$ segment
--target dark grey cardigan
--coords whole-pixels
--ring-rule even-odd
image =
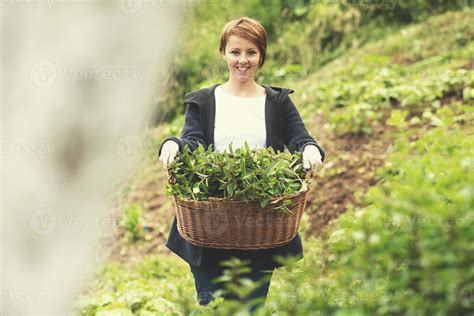
[[[315,139],[309,135],[294,104],[289,96],[295,90],[265,85],[261,85],[266,89],[265,113],[266,133],[266,146],[283,152],[285,144],[292,153],[296,151],[302,152],[305,146],[309,144],[316,145],[320,151],[323,161],[325,156],[325,152]],[[215,249],[197,246],[188,242],[179,234],[175,216],[166,246],[188,263],[195,266],[211,264],[218,258],[235,255],[245,259],[251,259],[253,264],[263,269],[270,269],[283,266],[273,259],[278,255],[283,257],[294,256],[299,259],[303,258],[303,250],[299,233],[287,244],[275,248],[260,250],[239,250]],[[173,137],[166,138],[161,145],[158,154],[160,155],[164,142],[171,139],[179,143],[179,151],[183,149],[185,143],[194,151],[201,143],[206,149],[211,143],[214,147],[215,99],[214,90],[219,84],[214,85],[187,93],[184,102],[186,106],[185,123],[182,132],[181,138]]]

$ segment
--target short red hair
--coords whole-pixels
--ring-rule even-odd
[[[262,67],[265,61],[266,56],[267,40],[267,34],[265,30],[261,24],[256,20],[246,17],[241,17],[227,23],[224,27],[221,34],[220,41],[220,46],[219,50],[221,54],[225,54],[226,45],[231,35],[236,35],[240,37],[244,38],[250,41],[256,45],[260,53],[259,68],[263,68]]]

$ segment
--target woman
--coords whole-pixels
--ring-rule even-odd
[[[217,84],[187,93],[185,97],[186,110],[185,121],[181,138],[169,137],[160,145],[159,158],[167,168],[186,143],[192,151],[201,144],[206,148],[210,145],[217,151],[226,150],[231,142],[234,149],[243,146],[244,142],[255,148],[271,147],[275,150],[283,151],[285,144],[290,152],[302,152],[304,169],[319,170],[324,159],[324,151],[315,139],[309,135],[295,106],[288,95],[294,91],[289,89],[257,84],[255,80],[256,71],[263,66],[266,57],[267,37],[266,31],[258,21],[243,16],[226,24],[221,34],[219,51],[228,66],[229,80],[223,84]],[[303,256],[302,244],[299,234],[287,244],[275,248],[259,250],[242,250],[216,249],[196,246],[183,239],[177,230],[175,217],[166,246],[189,264],[194,277],[199,303],[204,306],[211,301],[216,290],[223,288],[223,284],[212,281],[221,274],[223,269],[219,263],[233,256],[250,262],[251,272],[244,275],[255,281],[262,280],[264,284],[251,293],[248,299],[260,298],[261,303],[252,306],[251,311],[262,305],[267,295],[273,269],[282,266],[277,257],[296,257],[299,261]]]

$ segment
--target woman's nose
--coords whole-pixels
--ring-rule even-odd
[[[239,63],[246,63],[248,59],[248,58],[245,54],[241,54],[239,58]]]

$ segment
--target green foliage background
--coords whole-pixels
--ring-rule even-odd
[[[150,146],[144,154],[144,165],[156,163],[156,148],[166,135],[180,135],[183,122],[183,98],[185,93],[205,85],[226,80],[227,68],[217,52],[220,30],[228,20],[244,15],[255,18],[263,23],[270,35],[268,62],[258,75],[257,82],[295,88],[295,103],[307,124],[317,115],[324,119],[326,129],[338,137],[372,136],[376,130],[383,130],[385,142],[391,142],[385,164],[377,173],[378,182],[362,198],[362,206],[351,207],[319,236],[304,240],[305,259],[275,271],[265,308],[258,311],[258,315],[471,315],[474,311],[474,169],[473,107],[474,103],[474,11],[467,1],[420,0],[416,1],[316,1],[250,0],[246,1],[228,1],[192,7],[169,74],[167,94],[156,103],[163,108],[157,121],[168,122],[159,126]],[[99,268],[87,294],[78,301],[76,311],[80,315],[188,315],[214,315],[245,314],[246,304],[218,299],[205,308],[197,305],[193,280],[187,265],[177,258],[157,255],[147,257],[138,264],[129,265],[105,264]],[[247,281],[231,285],[231,290],[241,293],[253,285]],[[129,228],[131,235],[136,229],[137,217],[130,212]],[[321,178],[337,176],[336,167],[321,172]],[[305,215],[300,231],[302,236],[309,222]],[[239,266],[236,262],[233,272],[238,274]]]
[[[230,20],[243,16],[253,17],[260,21],[267,31],[269,39],[267,52],[268,58],[265,66],[257,75],[257,82],[268,82],[276,85],[306,76],[316,71],[322,66],[347,52],[349,48],[357,49],[367,43],[397,30],[399,26],[409,22],[420,21],[439,13],[468,6],[469,2],[461,0],[424,0],[410,1],[380,0],[374,1],[352,0],[249,0],[243,1],[233,0],[208,1],[203,5],[192,5],[187,12],[180,40],[173,55],[172,66],[168,75],[166,94],[155,97],[156,107],[160,109],[153,121],[158,122],[168,121],[180,114],[184,113],[182,102],[185,93],[216,82],[225,82],[227,78],[227,68],[218,51],[220,34],[224,25]]]

